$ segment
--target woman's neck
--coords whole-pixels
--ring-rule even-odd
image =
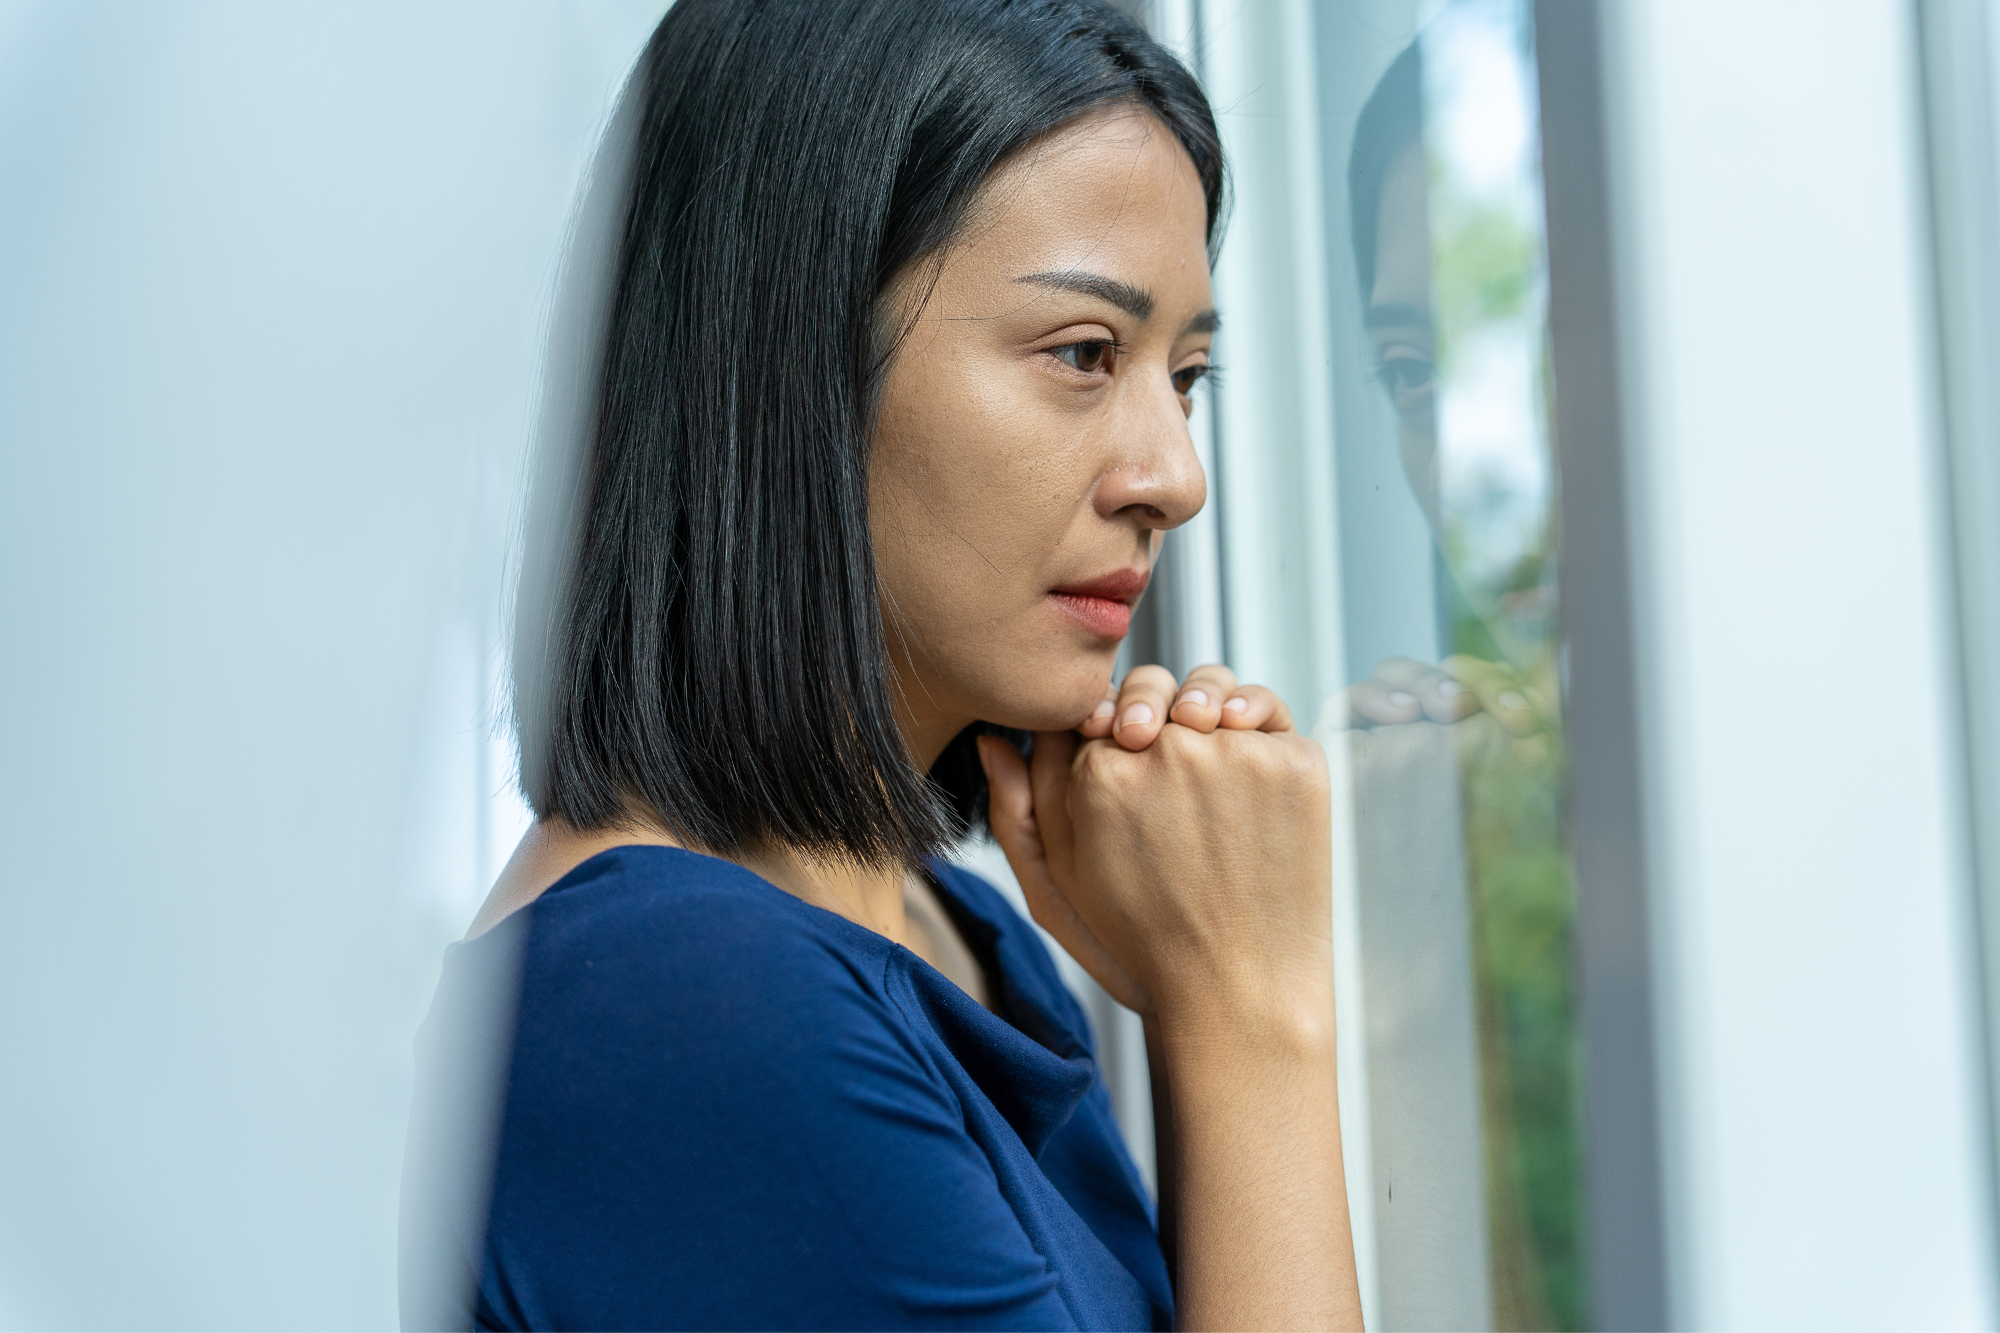
[[[725,857],[793,895],[914,948],[904,906],[907,871],[901,866],[875,867],[809,857],[792,848],[779,847]],[[509,915],[532,902],[579,865],[602,852],[626,845],[681,847],[681,843],[663,831],[638,822],[616,828],[581,830],[558,818],[537,821],[519,843],[469,930],[467,939],[484,933]]]
[[[910,759],[919,772],[929,772],[951,741],[979,718],[971,709],[948,700],[944,682],[930,680],[913,664],[907,645],[896,644],[890,655],[891,693],[897,726]]]

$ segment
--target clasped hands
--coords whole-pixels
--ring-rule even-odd
[[[1267,688],[1239,684],[1228,667],[1201,666],[1179,682],[1161,666],[1138,667],[1076,730],[1038,733],[1029,760],[997,736],[978,742],[991,793],[990,822],[1036,920],[1117,1000],[1148,1018],[1170,1022],[1212,1006],[1271,1006],[1275,1017],[1330,1005],[1330,816],[1327,765],[1318,744],[1298,733],[1286,705]]]

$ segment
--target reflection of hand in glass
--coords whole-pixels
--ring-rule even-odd
[[[1527,736],[1554,727],[1554,710],[1548,706],[1544,691],[1528,683],[1512,666],[1461,655],[1448,656],[1439,667],[1396,656],[1383,661],[1369,678],[1349,688],[1335,700],[1324,724],[1333,729],[1361,729],[1425,721],[1452,725],[1483,711],[1514,736]]]
[[[1553,704],[1554,694],[1551,682],[1535,683],[1524,673],[1507,663],[1488,661],[1465,655],[1451,655],[1444,660],[1443,666],[1457,681],[1477,696],[1482,710],[1493,717],[1514,737],[1558,730],[1559,715]]]

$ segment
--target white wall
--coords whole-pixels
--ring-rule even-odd
[[[1996,1315],[1969,906],[1949,665],[1948,577],[1934,390],[1912,6],[1893,0],[1630,0],[1611,7],[1612,155],[1620,173],[1629,351],[1636,373],[1634,509],[1642,559],[1641,642],[1654,815],[1674,1322],[1703,1329],[1991,1327]]]
[[[20,1326],[361,1327],[394,1323],[394,1214],[412,1035],[444,941],[460,933],[508,834],[507,755],[488,727],[503,563],[539,358],[538,329],[577,175],[612,90],[663,7],[657,0],[512,0],[481,4],[64,3],[0,11],[0,647],[0,1253],[0,1323]]]

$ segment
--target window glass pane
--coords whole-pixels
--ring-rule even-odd
[[[1375,1327],[1580,1328],[1588,1321],[1580,1230],[1580,1064],[1570,944],[1574,894],[1565,826],[1555,471],[1547,422],[1546,279],[1531,7],[1523,0],[1367,1],[1343,6],[1206,6],[1200,58],[1231,152],[1239,200],[1217,276],[1225,323],[1215,421],[1227,655],[1244,673],[1273,681],[1316,726],[1345,787],[1336,929],[1342,939],[1343,1104],[1364,1285]],[[1317,198],[1299,197],[1301,167],[1317,173]],[[1308,276],[1325,292],[1316,304],[1298,294]],[[1280,54],[1304,37],[1312,60]]]

